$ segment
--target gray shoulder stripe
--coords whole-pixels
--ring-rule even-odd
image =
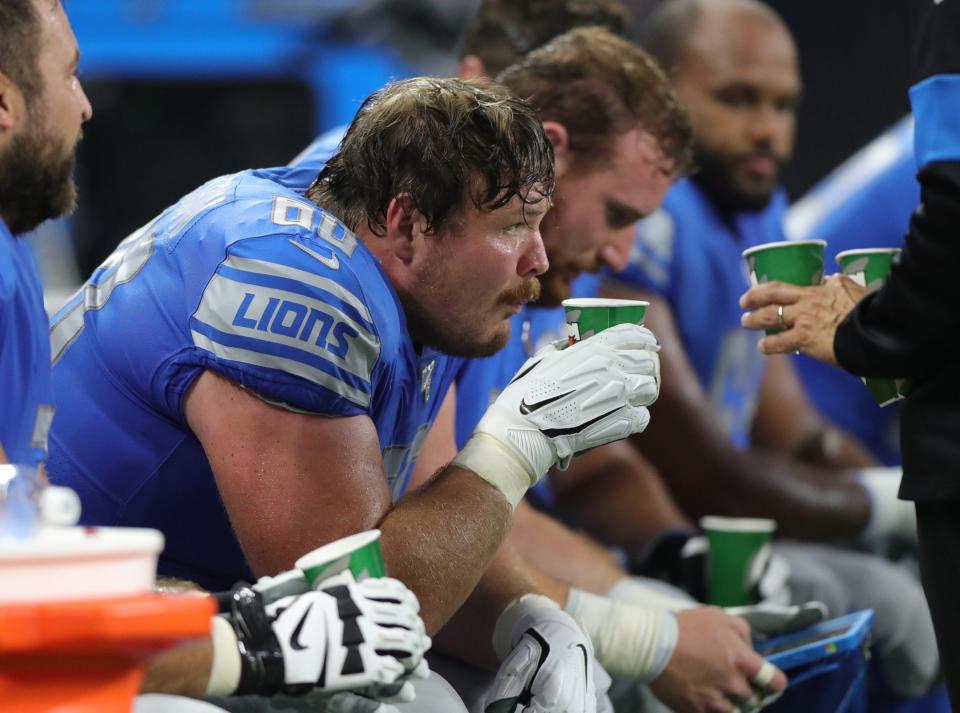
[[[207,286],[199,306],[193,316],[198,320],[224,333],[249,336],[264,342],[292,347],[312,353],[368,382],[382,351],[379,338],[364,325],[343,314],[340,309],[325,302],[282,290],[239,282],[217,273]]]
[[[357,310],[363,319],[369,322],[373,321],[369,309],[357,296],[333,280],[294,267],[273,262],[236,256],[229,256],[223,264],[236,269],[251,272],[290,279],[309,285],[334,295]]]
[[[193,330],[192,335],[195,344],[220,358],[266,368],[277,369],[300,377],[325,388],[343,397],[362,408],[368,408],[370,401],[370,395],[347,384],[332,375],[301,362],[274,355],[269,355],[241,348],[222,345]]]

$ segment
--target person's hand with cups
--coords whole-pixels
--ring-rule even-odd
[[[823,280],[823,241],[788,241],[757,246],[743,252],[750,268],[753,287],[740,297],[740,306],[748,312],[741,317],[741,325],[749,329],[766,330],[767,334],[758,344],[763,354],[802,352],[828,364],[837,365],[833,344],[837,327],[869,290],[846,275],[835,275]]]

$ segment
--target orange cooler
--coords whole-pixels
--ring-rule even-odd
[[[187,640],[207,636],[216,606],[213,598],[188,595],[145,595],[58,602],[0,604],[0,710],[20,713],[129,713],[150,658]]]

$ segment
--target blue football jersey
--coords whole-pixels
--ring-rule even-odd
[[[54,481],[75,488],[82,498],[84,523],[156,527],[167,536],[158,571],[220,589],[251,575],[220,500],[206,456],[184,420],[183,395],[203,370],[212,370],[251,390],[266,401],[299,411],[334,416],[368,415],[376,426],[391,494],[397,498],[404,491],[416,454],[462,361],[425,348],[418,354],[407,333],[404,312],[377,260],[338,220],[273,179],[283,171],[246,171],[216,179],[196,190],[126,240],[52,320],[53,383],[60,414],[51,437],[50,472]]]
[[[913,212],[919,204],[920,194],[913,149],[913,120],[908,116],[869,144],[834,171],[787,211],[786,227],[789,237],[798,239],[817,238],[827,240],[825,272],[837,272],[835,257],[838,252],[857,248],[901,246]],[[860,439],[880,461],[890,466],[900,463],[898,409],[895,405],[880,408],[859,379],[846,372],[801,355],[794,358],[811,400],[826,417]]]
[[[756,409],[759,387],[766,369],[764,360],[757,350],[758,333],[740,327],[739,296],[749,288],[750,282],[742,251],[754,245],[784,239],[782,224],[786,206],[785,194],[779,190],[765,209],[726,218],[719,213],[695,180],[685,178],[670,189],[660,209],[639,223],[628,267],[613,278],[630,286],[650,291],[670,303],[678,331],[691,364],[706,395],[718,413],[734,447],[748,448],[750,428]]]
[[[53,414],[53,403],[50,374],[50,348],[47,333],[47,316],[44,310],[42,287],[32,255],[25,241],[14,237],[0,218],[0,391],[2,402],[0,409],[0,443],[10,463],[37,466],[46,457],[47,435]]]

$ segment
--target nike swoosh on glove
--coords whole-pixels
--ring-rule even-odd
[[[524,713],[595,713],[608,710],[606,690],[609,686],[609,676],[603,679],[599,707],[596,677],[597,664],[593,658],[590,641],[573,619],[548,598],[538,595],[524,595],[509,606],[499,618],[494,635],[494,646],[502,663],[484,704],[484,713],[513,713],[518,709]]]
[[[515,507],[528,487],[534,485],[554,464],[564,469],[575,454],[645,430],[650,418],[647,408],[658,397],[660,384],[659,345],[652,332],[638,325],[622,324],[563,349],[550,344],[527,362],[489,408],[475,428],[470,440],[454,460],[455,465],[471,470],[498,488]]]
[[[233,589],[230,612],[215,621],[214,662],[239,657],[239,681],[234,680],[231,690],[207,690],[210,695],[248,694],[271,695],[278,692],[297,695],[316,690],[335,692],[349,690],[377,696],[412,697],[412,687],[407,687],[407,679],[428,673],[423,657],[431,643],[419,614],[419,604],[415,595],[399,581],[387,578],[372,578],[359,582],[338,585],[281,598],[265,606],[262,593],[244,584]],[[224,629],[234,636],[225,638]],[[220,679],[212,673],[211,682]]]

